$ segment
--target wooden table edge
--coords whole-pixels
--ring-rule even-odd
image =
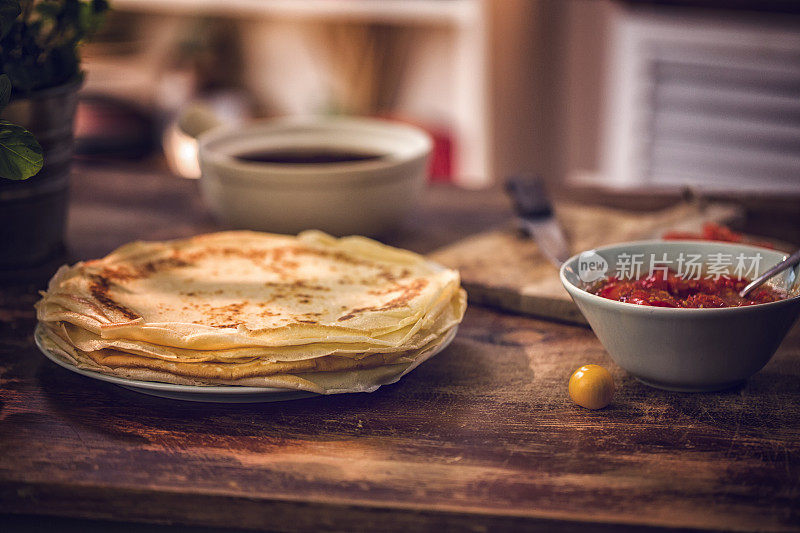
[[[585,532],[692,531],[754,531],[758,529],[732,528],[731,524],[714,525],[693,523],[677,524],[646,523],[622,520],[617,517],[592,515],[582,518],[568,514],[535,510],[492,509],[439,505],[413,507],[409,504],[376,501],[324,499],[299,499],[272,495],[264,497],[212,492],[189,495],[178,491],[114,487],[113,497],[107,487],[77,484],[0,481],[0,515],[33,515],[127,522],[280,531],[359,530],[390,531],[435,531],[444,528],[528,531],[572,531],[578,529]],[[775,531],[798,531],[791,527]]]

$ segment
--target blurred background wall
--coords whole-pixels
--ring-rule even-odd
[[[430,130],[437,142],[432,178],[479,187],[518,172],[539,172],[555,187],[589,186],[670,189],[690,188],[767,194],[800,194],[800,19],[793,4],[784,2],[651,2],[599,0],[232,0],[117,0],[103,36],[87,49],[87,105],[83,106],[84,137],[116,111],[103,100],[109,97],[151,117],[158,132],[193,101],[204,101],[226,120],[293,114],[340,113],[382,116],[412,122]]]

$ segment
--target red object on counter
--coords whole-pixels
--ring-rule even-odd
[[[713,308],[738,307],[773,302],[786,297],[777,290],[768,286],[761,286],[749,294],[747,298],[740,297],[738,293],[751,281],[746,278],[735,278],[728,276],[721,276],[717,279],[686,279],[671,270],[665,273],[660,272],[636,279],[622,280],[616,277],[610,277],[597,283],[589,292],[611,300],[640,305],[673,308]]]
[[[754,241],[746,238],[741,234],[733,231],[726,226],[712,222],[708,222],[703,225],[702,232],[698,233],[675,231],[669,231],[663,234],[662,238],[665,240],[701,240],[716,241],[748,244],[773,249],[775,248],[771,243],[760,241]]]
[[[429,183],[446,183],[453,182],[458,170],[455,163],[457,145],[454,133],[451,128],[445,125],[417,120],[407,116],[395,114],[377,114],[378,118],[392,120],[416,126],[426,131],[432,137],[433,145],[427,171]]]

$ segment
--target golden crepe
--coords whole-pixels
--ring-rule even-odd
[[[456,271],[445,269],[416,254],[383,245],[362,237],[334,238],[314,230],[295,237],[234,230],[168,242],[135,242],[120,248],[104,258],[59,269],[37,306],[41,337],[49,350],[76,366],[113,375],[173,383],[261,385],[297,388],[319,392],[369,390],[398,378],[436,350],[462,318],[467,302]]]

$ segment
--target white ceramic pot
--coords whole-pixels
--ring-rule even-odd
[[[199,154],[202,194],[216,217],[226,226],[280,233],[295,233],[308,229],[317,229],[336,235],[360,234],[379,235],[397,224],[415,205],[425,183],[427,164],[433,142],[425,132],[415,127],[377,119],[319,117],[315,118],[270,120],[234,128],[216,128],[199,137]],[[315,149],[352,151],[383,154],[379,159],[339,163],[269,163],[247,161],[234,157],[248,152],[276,150],[310,150]]]

